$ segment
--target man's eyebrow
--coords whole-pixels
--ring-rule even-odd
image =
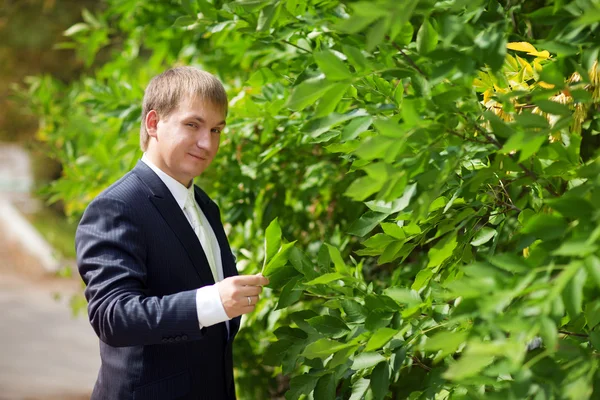
[[[190,118],[195,119],[201,123],[206,123],[206,121],[200,116],[193,116]],[[225,119],[217,124],[217,126],[222,125],[226,125]]]

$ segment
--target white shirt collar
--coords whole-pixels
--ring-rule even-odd
[[[175,199],[180,208],[183,210],[187,197],[189,192],[194,192],[194,186],[193,181],[189,188],[187,188],[175,179],[164,172],[150,161],[145,152],[141,160],[153,170],[163,182],[167,187]]]

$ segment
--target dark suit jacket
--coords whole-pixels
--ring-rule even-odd
[[[86,285],[89,319],[100,340],[101,367],[91,400],[108,400],[235,399],[232,362],[232,341],[239,328],[239,317],[230,321],[230,335],[224,322],[200,330],[196,310],[196,288],[214,283],[208,262],[196,235],[168,189],[156,174],[141,160],[135,168],[93,200],[86,210],[77,229],[76,246],[79,272]],[[224,276],[237,275],[235,262],[222,225],[218,207],[203,191],[195,187],[196,200],[212,226],[220,247]]]

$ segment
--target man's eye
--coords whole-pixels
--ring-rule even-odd
[[[196,124],[192,123],[187,123],[189,124],[185,124],[190,127],[195,128],[197,127]]]
[[[221,133],[221,129],[217,128],[215,128],[211,131],[214,133]]]

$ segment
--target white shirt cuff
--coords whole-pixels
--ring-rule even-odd
[[[218,290],[216,285],[211,285],[209,286],[205,286],[198,289],[196,295],[196,303],[197,313],[200,329],[222,322],[228,321],[229,319],[222,304]]]

